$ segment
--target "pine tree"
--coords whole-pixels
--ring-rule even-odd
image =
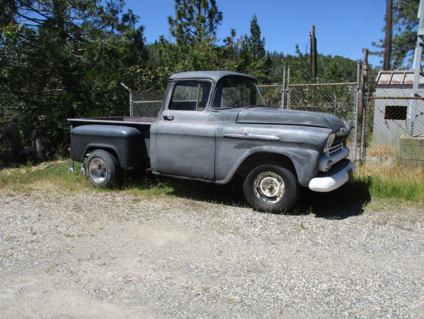
[[[251,32],[251,34],[248,41],[248,45],[251,56],[254,63],[258,63],[258,62],[263,60],[265,56],[265,40],[263,37],[261,40],[261,32],[257,19],[256,15],[254,15],[251,21],[250,34]]]
[[[22,21],[25,25],[19,30],[15,38],[1,37],[0,42],[0,122],[15,121],[22,127],[23,139],[29,139],[33,129],[43,129],[50,132],[49,137],[57,147],[69,140],[67,117],[102,116],[121,114],[127,109],[127,94],[120,85],[127,68],[135,64],[142,64],[145,58],[144,49],[143,27],[135,28],[137,17],[130,11],[123,13],[124,0],[111,1],[103,5],[101,1],[85,0],[7,0],[9,13],[6,19],[1,20],[1,28],[6,25],[19,26]]]
[[[265,40],[263,37],[261,40],[261,31],[257,19],[256,15],[254,15],[251,21],[250,36],[244,35],[241,45],[240,56],[241,54],[241,61],[239,67],[240,70],[249,72],[251,70],[255,70],[259,69],[264,66],[265,56]]]
[[[215,0],[175,0],[175,9],[176,15],[175,19],[169,15],[168,22],[170,26],[170,31],[172,36],[175,37],[178,44],[195,44],[200,42],[207,37],[212,37],[216,35],[216,30],[223,20],[223,15],[221,11],[218,11]]]

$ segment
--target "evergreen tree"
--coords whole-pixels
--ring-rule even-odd
[[[201,42],[203,38],[215,36],[218,25],[220,25],[223,19],[223,15],[221,11],[218,11],[215,0],[175,0],[175,9],[176,15],[175,19],[170,16],[168,18],[168,22],[170,26],[171,35],[176,38],[178,44],[193,44]]]
[[[17,32],[16,38],[3,36],[0,40],[0,122],[16,121],[22,129],[24,141],[29,139],[33,129],[43,129],[50,132],[49,136],[56,147],[69,141],[69,133],[66,118],[89,116],[104,116],[122,114],[128,111],[127,99],[128,93],[119,86],[127,67],[136,64],[142,64],[145,58],[144,49],[143,27],[135,28],[137,17],[130,11],[123,13],[124,0],[118,0],[105,3],[100,1],[85,0],[7,0],[9,14],[1,20],[2,26],[18,26],[22,22],[26,24]]]
[[[241,62],[239,66],[239,69],[248,71],[253,70],[257,70],[263,68],[265,60],[265,40],[263,37],[261,40],[261,32],[256,15],[254,15],[251,21],[250,36],[244,35],[241,46]]]
[[[418,20],[417,16],[420,0],[393,0],[393,7],[392,12],[393,16],[392,20],[393,26],[393,35],[390,66],[395,70],[398,69],[409,69],[412,67],[416,43],[417,43],[417,38]],[[382,58],[384,54],[385,40],[380,38],[379,43],[372,42],[372,45],[380,49],[379,51],[370,52],[370,55],[376,55]],[[384,26],[383,31],[386,30]]]
[[[251,34],[248,41],[248,45],[251,57],[254,63],[258,63],[258,62],[263,60],[265,56],[265,38],[261,38],[261,32],[257,19],[256,15],[254,15],[251,21],[250,34]]]

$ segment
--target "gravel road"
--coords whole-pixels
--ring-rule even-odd
[[[369,204],[361,214],[342,214],[321,218],[312,213],[305,215],[274,215],[259,213],[252,210],[173,197],[144,197],[116,192],[66,193],[59,191],[0,191],[0,317],[9,318],[119,318],[123,317],[162,318],[326,318],[424,318],[424,209],[417,205],[398,204],[390,205],[383,201]]]

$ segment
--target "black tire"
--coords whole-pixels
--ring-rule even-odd
[[[113,185],[111,184],[120,180],[121,172],[119,162],[113,155],[106,151],[102,150],[95,150],[89,156],[86,164],[86,168],[87,176],[89,180],[93,185],[97,187],[103,188]]]
[[[298,201],[300,193],[300,186],[294,174],[289,170],[275,163],[262,163],[252,168],[246,176],[243,183],[243,189],[246,199],[253,208],[259,211],[271,213],[284,213],[291,209],[296,203]]]

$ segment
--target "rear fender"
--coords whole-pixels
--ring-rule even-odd
[[[135,128],[127,126],[103,125],[82,125],[71,130],[71,146],[70,155],[72,159],[78,162],[82,162],[86,154],[90,151],[94,149],[113,150],[117,156],[120,163],[121,167],[136,167],[144,164],[144,159],[148,157],[145,143],[142,132]]]

